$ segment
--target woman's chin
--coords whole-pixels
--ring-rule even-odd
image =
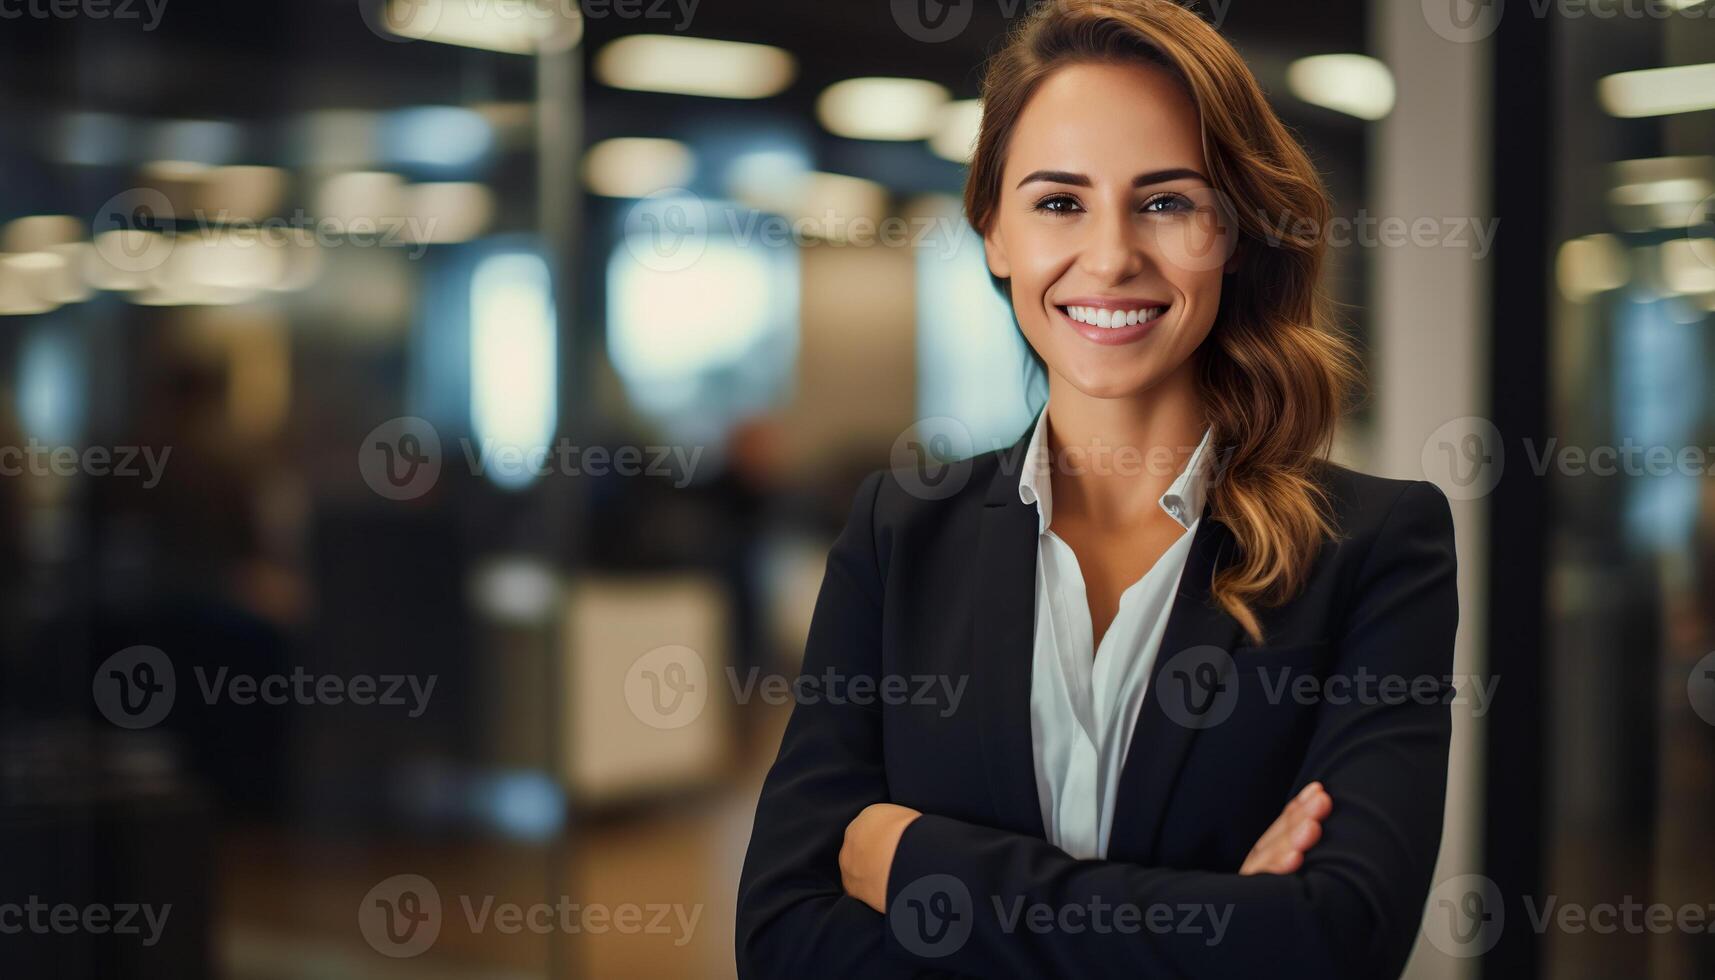
[[[1140,363],[1134,358],[1130,364],[1084,364],[1056,372],[1080,393],[1090,398],[1109,399],[1132,397],[1150,388],[1156,379],[1145,364]]]

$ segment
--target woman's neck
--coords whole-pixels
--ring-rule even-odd
[[[1052,488],[1055,513],[1103,526],[1121,526],[1152,514],[1160,498],[1184,470],[1207,426],[1190,361],[1174,376],[1144,392],[1125,398],[1089,397],[1059,377],[1050,377],[1048,405],[1048,443],[1051,453]]]

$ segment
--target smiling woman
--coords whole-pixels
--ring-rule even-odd
[[[880,686],[899,675],[969,679],[969,696],[950,714],[916,701],[870,705],[799,702],[762,793],[739,893],[737,952],[740,976],[1388,976],[1400,973],[1412,948],[1439,848],[1449,749],[1452,649],[1458,614],[1451,508],[1434,484],[1357,474],[1326,459],[1356,376],[1352,348],[1333,327],[1319,284],[1330,204],[1316,173],[1231,45],[1193,13],[1167,0],[1061,0],[1027,16],[990,64],[964,208],[998,287],[1048,381],[1047,406],[1016,445],[970,459],[964,487],[925,499],[923,479],[884,470],[864,481],[830,557],[806,648],[804,671]],[[1323,696],[1376,676],[1413,697]]]

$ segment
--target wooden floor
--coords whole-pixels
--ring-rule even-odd
[[[431,980],[572,977],[607,980],[733,977],[733,904],[758,788],[777,745],[786,715],[775,710],[760,721],[746,765],[727,785],[697,797],[598,821],[579,832],[573,852],[548,846],[462,841],[440,842],[326,839],[299,831],[252,830],[230,836],[220,844],[217,951],[220,975],[228,980],[277,980],[410,977]],[[395,874],[420,874],[434,884],[442,903],[441,931],[429,950],[410,958],[389,958],[369,946],[359,929],[357,913],[370,889]],[[561,895],[571,902],[614,910],[630,902],[646,924],[660,912],[666,933],[609,930],[539,935],[525,929],[507,935],[492,922],[473,930],[470,909],[479,915],[484,904],[553,905]]]

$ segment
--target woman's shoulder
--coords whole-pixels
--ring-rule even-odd
[[[946,461],[917,457],[869,472],[855,501],[876,531],[938,531],[979,519],[984,508],[1030,509],[1018,496],[1022,459],[1019,445]],[[1423,479],[1393,478],[1366,473],[1320,457],[1311,466],[1311,477],[1324,492],[1329,511],[1345,542],[1368,539],[1385,530],[1405,526],[1451,535],[1452,519],[1448,496],[1435,484]]]
[[[1391,533],[1401,528],[1432,535],[1451,537],[1453,524],[1449,497],[1436,483],[1421,479],[1384,477],[1359,471],[1327,459],[1319,459],[1313,467],[1313,477],[1326,494],[1332,516],[1343,532],[1342,537],[1349,541],[1373,538],[1385,530]]]

